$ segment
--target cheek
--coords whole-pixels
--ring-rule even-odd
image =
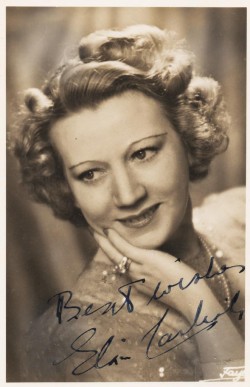
[[[105,224],[111,212],[112,198],[107,189],[103,190],[99,190],[95,189],[91,190],[89,189],[83,190],[85,189],[76,189],[76,187],[73,187],[73,191],[77,207],[81,210],[87,222],[91,224],[96,223]]]
[[[159,199],[167,199],[169,203],[173,202],[173,204],[179,204],[188,197],[189,185],[189,176],[188,163],[186,155],[183,150],[178,148],[175,152],[170,152],[165,156],[163,157],[155,168],[152,174],[150,188],[151,194],[155,194]]]

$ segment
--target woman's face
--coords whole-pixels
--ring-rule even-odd
[[[130,242],[137,246],[147,248],[157,248],[169,240],[178,230],[185,216],[189,197],[188,186],[189,179],[187,154],[179,137],[164,114],[159,102],[139,92],[128,91],[120,95],[115,96],[103,102],[96,108],[84,109],[59,120],[54,124],[51,130],[51,139],[62,158],[67,179],[75,199],[76,206],[80,208],[85,218],[91,227],[100,232],[104,228],[111,228],[115,229]]]

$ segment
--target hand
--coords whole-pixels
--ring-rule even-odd
[[[228,359],[230,353],[231,359],[236,361],[236,364],[242,365],[242,360],[244,357],[244,343],[242,338],[230,319],[228,314],[224,314],[221,306],[218,301],[204,281],[199,281],[198,283],[191,285],[186,290],[180,290],[176,285],[168,295],[162,297],[161,301],[166,304],[181,312],[192,325],[199,301],[202,299],[206,301],[203,308],[203,316],[214,316],[218,313],[222,314],[219,323],[204,334],[195,335],[200,355],[204,374],[207,378],[214,377],[214,372],[213,367],[215,367],[217,373],[217,362],[223,362]],[[192,279],[195,274],[194,270],[183,262],[178,260],[171,255],[161,251],[139,248],[132,245],[118,234],[115,230],[109,229],[106,237],[95,232],[93,234],[100,247],[111,261],[115,264],[119,264],[124,255],[132,260],[129,270],[130,277],[134,280],[145,278],[145,284],[137,289],[152,296],[158,282],[163,283],[159,290],[163,291],[170,284],[177,284],[182,277],[185,285]],[[212,368],[207,371],[206,364],[211,364]],[[235,348],[232,354],[231,348]]]
[[[129,275],[134,281],[145,277],[145,282],[143,286],[138,287],[138,290],[142,291],[151,296],[159,282],[161,282],[158,295],[166,289],[168,285],[178,284],[182,277],[184,283],[188,283],[195,274],[194,270],[183,262],[180,261],[175,257],[162,251],[145,249],[134,246],[127,241],[116,231],[108,228],[106,237],[96,232],[93,233],[96,240],[102,250],[114,265],[118,265],[124,256],[130,258],[132,262],[129,268]],[[183,311],[188,305],[188,301],[193,300],[194,294],[197,295],[197,285],[190,286],[190,288],[182,291],[177,285],[167,296],[163,296],[161,300],[176,309]]]

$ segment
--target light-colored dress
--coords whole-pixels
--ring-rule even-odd
[[[172,337],[182,329],[183,333],[190,326],[180,313],[168,308],[165,304],[155,301],[146,306],[146,296],[137,297],[137,291],[131,284],[131,293],[128,302],[129,277],[125,275],[113,275],[109,266],[93,261],[81,275],[72,292],[72,299],[67,303],[70,293],[64,293],[60,304],[58,295],[50,302],[51,306],[41,318],[33,323],[33,327],[25,340],[25,354],[21,381],[48,382],[94,382],[106,381],[104,382],[187,381],[197,381],[203,378],[195,337],[185,340],[190,334],[181,337],[182,344],[175,347],[178,340],[166,342],[167,339]],[[205,236],[207,241],[223,252],[218,254],[220,265],[224,264],[231,265],[244,263],[245,190],[236,187],[223,193],[209,196],[199,208],[193,209],[195,229]],[[240,306],[244,305],[242,276],[233,273],[229,278],[232,292],[241,289]],[[240,332],[244,333],[244,323],[243,318],[237,325]]]

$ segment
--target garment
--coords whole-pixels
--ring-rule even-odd
[[[147,305],[148,298],[139,292],[140,287],[144,286],[143,281],[128,288],[131,280],[127,275],[112,274],[110,266],[93,261],[80,276],[75,288],[71,290],[73,299],[69,299],[70,293],[61,294],[60,302],[58,294],[50,301],[51,306],[43,316],[34,323],[25,343],[26,348],[23,369],[23,381],[51,382],[56,381],[97,381],[113,382],[118,381],[195,381],[203,379],[199,356],[195,338],[191,338],[175,348],[163,354],[162,353],[174,346],[174,340],[166,344],[166,340],[180,331],[186,331],[189,327],[188,323],[179,312],[170,309],[167,305],[157,301],[153,301]],[[219,259],[226,264],[244,263],[244,225],[245,215],[244,204],[245,194],[243,189],[238,188],[219,194],[213,195],[206,199],[202,206],[194,210],[194,223],[196,230],[206,236],[207,240],[226,253]],[[240,286],[236,276],[229,279],[234,291]],[[244,325],[242,320],[238,330],[244,331]],[[245,302],[242,296],[241,305]],[[72,375],[73,371],[80,375]],[[115,313],[112,316],[112,306]],[[188,338],[188,334],[181,339]],[[159,324],[164,315],[164,320]],[[88,372],[83,372],[92,367]]]

